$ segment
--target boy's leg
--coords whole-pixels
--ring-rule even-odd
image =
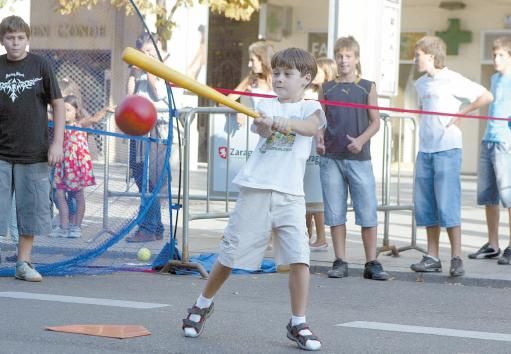
[[[324,219],[324,213],[322,212],[317,212],[313,213],[314,217],[314,221],[316,232],[316,240],[315,244],[318,245],[322,245],[326,244],[325,230]]]
[[[346,224],[341,225],[331,226],[330,231],[331,229],[332,245],[334,250],[335,258],[338,259],[345,259],[346,255],[345,250],[346,252]]]
[[[461,228],[458,226],[455,227],[447,228],[447,231],[449,238],[451,246],[451,258],[457,257],[461,257]]]
[[[490,246],[497,251],[499,248],[499,237],[498,233],[500,217],[500,209],[499,205],[486,205],[485,208],[486,220],[488,232],[488,238]]]
[[[366,258],[366,263],[371,261],[376,260],[377,237],[377,227],[362,227],[361,230],[364,249]]]
[[[297,263],[295,264],[290,264],[289,279],[288,278],[291,304],[292,315],[296,316],[305,316],[307,303],[308,299],[309,283],[310,275],[309,267],[304,264]]]
[[[344,179],[345,161],[335,159],[322,156],[320,158],[320,177],[321,181],[324,207],[325,224],[330,226],[332,241],[335,257],[332,268],[327,275],[332,278],[341,278],[348,275],[348,265],[343,259],[345,256],[346,218],[347,208],[348,186]]]
[[[377,227],[362,227],[362,238],[366,257],[366,261],[364,269],[363,277],[366,279],[379,280],[386,280],[390,279],[390,275],[384,271],[382,265],[376,258],[377,231]]]
[[[428,255],[438,258],[439,256],[439,240],[441,231],[440,226],[436,225],[434,226],[430,226],[426,227],[427,239],[427,245]]]
[[[183,319],[183,324],[182,328],[186,337],[197,337],[202,333],[206,319],[212,314],[214,308],[213,299],[218,291],[231,274],[232,268],[224,266],[218,261],[216,261],[210,274],[209,274],[207,282],[202,292],[196,301],[192,308],[188,309],[188,313],[187,318]]]
[[[499,193],[499,186],[504,180],[498,178],[499,168],[497,164],[495,152],[496,143],[492,143],[483,141],[480,146],[480,155],[478,168],[477,191],[477,201],[478,205],[485,205],[486,220],[488,232],[488,242],[483,245],[480,249],[475,252],[468,255],[469,259],[485,259],[497,257],[500,253],[498,237],[499,217],[499,204],[500,200]]]
[[[202,295],[207,298],[213,298],[221,287],[231,274],[232,268],[227,267],[223,265],[217,261],[214,265],[212,270],[208,277],[207,282],[202,291]]]
[[[306,212],[306,224],[309,240],[311,240],[313,235],[313,213],[309,212]]]
[[[366,262],[374,261],[376,258],[376,227],[362,227],[362,241],[364,245],[364,250],[366,257]]]
[[[34,239],[34,235],[47,235],[51,229],[51,221],[49,197],[50,195],[50,186],[48,168],[47,163],[37,163],[33,164],[15,164],[13,176],[18,214],[18,221],[20,237],[18,251],[18,260],[16,264],[16,271],[15,278],[28,281],[41,281],[42,277],[34,268],[31,263],[31,256]],[[34,214],[33,210],[38,210]]]
[[[434,161],[434,154],[419,152],[416,160],[414,186],[414,212],[417,226],[426,226],[428,254],[423,256],[421,261],[411,265],[411,269],[416,272],[440,272],[442,268],[440,260],[438,258],[440,228],[438,224],[438,210],[436,200],[434,196],[435,190],[434,179],[435,173],[433,161]]]
[[[451,256],[450,275],[454,277],[457,276],[463,276],[465,273],[463,265],[463,262],[461,258],[461,226],[454,226],[456,227],[447,228],[447,232],[450,240],[451,246]]]
[[[31,262],[31,255],[33,246],[34,236],[26,235],[20,235],[19,239],[18,252],[18,261],[25,262]]]
[[[310,273],[308,265],[301,263],[290,264],[290,269],[288,282],[290,294],[292,317],[287,327],[288,331],[287,335],[289,339],[295,341],[301,349],[310,350],[319,350],[321,347],[321,343],[317,337],[311,332],[306,322],[306,312],[308,297],[310,277]]]
[[[462,157],[462,150],[458,148],[449,150],[440,152],[434,154],[434,169],[435,173],[434,184],[434,194],[438,206],[439,226],[447,229],[451,245],[451,257],[450,276],[460,276],[464,275],[463,262],[461,258],[461,182],[460,178]]]
[[[200,335],[203,329],[205,320],[210,316],[213,310],[213,298],[230,275],[232,268],[239,268],[253,270],[258,269],[264,257],[264,253],[267,245],[271,230],[271,221],[268,212],[264,212],[262,208],[271,206],[270,199],[273,193],[269,191],[241,188],[235,208],[231,214],[222,239],[218,258],[209,276],[206,284],[201,294],[192,308],[188,310],[188,316],[183,321],[183,329],[186,337],[196,337]],[[304,218],[305,207],[300,214],[300,220],[303,226],[303,235],[305,239],[305,222]],[[304,242],[308,251],[308,241]]]

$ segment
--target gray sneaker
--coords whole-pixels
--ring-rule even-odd
[[[442,268],[440,260],[436,260],[432,257],[428,255],[424,255],[422,259],[419,263],[412,264],[410,268],[414,271],[417,272],[441,272]]]
[[[333,263],[332,269],[328,270],[327,274],[329,278],[340,278],[347,277],[348,275],[348,263],[343,261],[341,258],[337,258]]]
[[[510,248],[509,246],[505,248],[503,253],[501,257],[499,258],[497,263],[501,265],[509,265],[511,262],[511,246]]]
[[[42,281],[42,277],[40,273],[35,270],[35,269],[31,263],[24,261],[18,261],[16,264],[16,269],[15,278],[18,279],[27,281],[32,282],[38,282]]]
[[[465,273],[463,266],[463,262],[461,258],[457,256],[458,257],[453,257],[451,260],[450,270],[449,272],[451,277],[463,276]]]

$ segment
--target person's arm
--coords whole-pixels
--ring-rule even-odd
[[[462,107],[458,113],[461,114],[466,114],[489,104],[493,101],[493,96],[490,91],[486,90],[478,98],[469,104]],[[449,127],[454,124],[459,125],[460,121],[460,117],[453,117],[447,125],[446,127]]]
[[[307,117],[303,120],[298,120],[290,119],[282,117],[273,117],[273,123],[272,128],[275,130],[285,134],[290,132],[294,132],[301,135],[306,136],[315,136],[318,132],[324,125],[322,117],[324,115],[319,108],[317,111]]]
[[[92,116],[81,119],[78,123],[79,126],[86,128],[92,126],[92,125],[97,123],[103,119],[106,115],[108,113],[114,113],[115,111],[115,106],[107,106],[102,109]]]
[[[319,129],[315,137],[316,137],[316,150],[319,155],[324,155],[325,153],[324,136],[325,128],[321,128],[323,129]],[[326,105],[322,102],[325,99],[322,85],[319,86],[318,95],[318,100],[320,101],[323,111],[326,112]]]
[[[148,83],[149,89],[153,96],[151,97],[155,97],[157,100],[161,100],[164,96],[163,91],[162,93],[160,88],[162,84],[162,79],[161,79],[156,76],[152,74],[147,72]]]
[[[235,91],[237,91],[242,92],[247,90],[249,86],[249,75],[242,80],[234,90]],[[231,93],[233,94],[229,94],[228,97],[234,100],[236,100],[242,95]]]
[[[132,67],[131,66],[127,84],[127,91],[126,89],[127,95],[132,95],[135,93],[136,81],[136,74],[138,69],[134,67]]]
[[[253,132],[257,133],[259,135],[264,138],[267,138],[271,136],[273,132],[272,128],[273,122],[273,121],[272,117],[265,116],[263,112],[259,112],[259,117],[254,118],[253,120],[253,124],[251,128],[254,127]]]
[[[64,100],[61,98],[51,100],[51,104],[53,112],[54,134],[53,141],[49,148],[48,153],[48,165],[54,165],[57,163],[62,161],[63,157],[63,145],[65,122],[65,107]]]
[[[375,109],[368,109],[369,124],[366,130],[359,136],[354,138],[348,135],[347,136],[350,142],[347,147],[350,152],[356,154],[360,153],[362,151],[363,145],[367,143],[378,131],[380,127],[380,120],[379,111]],[[374,82],[368,96],[368,105],[377,106],[377,94]]]

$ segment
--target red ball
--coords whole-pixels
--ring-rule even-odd
[[[138,136],[147,134],[155,125],[157,118],[157,112],[153,103],[147,98],[136,95],[127,96],[117,107],[115,111],[115,120],[117,125],[121,131],[128,135],[134,135]]]

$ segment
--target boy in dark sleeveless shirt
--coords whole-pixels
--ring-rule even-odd
[[[345,259],[347,197],[349,188],[355,212],[356,224],[361,226],[362,238],[366,255],[364,278],[376,280],[387,280],[391,277],[383,270],[382,266],[376,259],[377,225],[377,206],[375,180],[372,168],[370,152],[370,138],[376,134],[379,129],[379,114],[377,110],[330,106],[324,106],[328,125],[318,140],[318,152],[321,156],[320,161],[320,174],[323,191],[325,220],[325,224],[330,226],[335,257],[332,269],[327,272],[330,278],[340,278],[348,276],[348,264]],[[338,38],[334,48],[335,58],[338,68],[338,79],[324,83],[319,94],[319,100],[339,101],[377,106],[377,95],[374,83],[360,78],[359,45],[352,36]]]

